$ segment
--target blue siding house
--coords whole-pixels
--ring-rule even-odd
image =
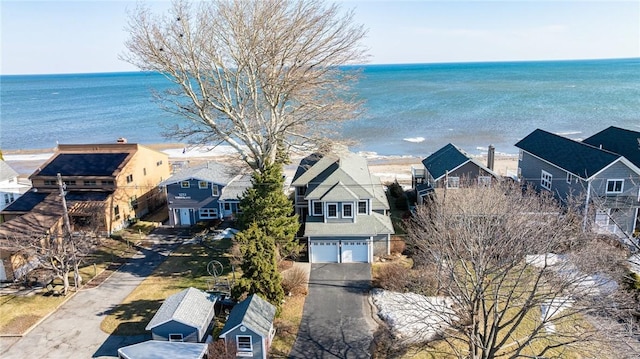
[[[174,226],[190,226],[200,221],[206,221],[231,218],[240,211],[239,204],[239,198],[247,188],[251,188],[251,175],[243,174],[236,168],[212,162],[208,162],[203,165],[182,170],[161,183],[166,191],[169,215],[169,225]]]
[[[271,342],[275,334],[275,330],[273,326],[273,322],[276,312],[276,308],[271,304],[255,294],[253,294],[234,306],[219,336],[229,346],[233,346],[237,357],[245,357],[257,359],[267,359]]]
[[[597,143],[601,140],[590,140],[583,142],[575,141],[543,130],[537,129],[515,144],[520,149],[519,166],[519,176],[524,183],[531,185],[539,191],[550,191],[561,201],[567,201],[571,195],[584,201],[585,224],[591,223],[597,232],[614,234],[623,239],[630,239],[640,227],[640,168],[624,156],[606,149],[604,146],[595,146],[587,142]],[[633,154],[638,145],[636,140],[635,144],[627,144],[633,147],[627,150]]]

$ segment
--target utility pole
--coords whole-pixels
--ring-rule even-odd
[[[63,237],[63,241],[68,240],[71,245],[72,254],[74,269],[74,281],[75,291],[78,292],[79,278],[80,280],[78,264],[76,256],[76,248],[72,234],[71,229],[70,222],[66,200],[66,195],[65,186],[62,180],[61,174],[57,172],[57,181],[60,192],[61,199],[63,208],[63,220],[65,229]]]

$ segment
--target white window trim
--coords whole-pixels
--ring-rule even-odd
[[[550,190],[552,186],[553,176],[552,174],[543,170],[541,170],[540,186],[545,189]]]
[[[208,182],[206,181],[198,181],[198,188],[201,189],[207,189],[208,187]],[[204,186],[202,185],[203,183],[204,185]]]
[[[180,183],[180,187],[183,188],[190,188],[190,182],[188,181],[181,181]]]
[[[327,203],[326,208],[326,218],[338,218],[338,204],[336,203]],[[336,212],[335,216],[330,216],[329,213],[330,213],[329,209],[331,206],[335,206],[335,212]]]
[[[566,178],[566,183],[571,184],[573,179],[573,177],[572,173],[568,172],[567,171]]]
[[[212,196],[219,196],[219,189],[218,185],[212,184]]]
[[[250,335],[236,335],[236,348],[238,352],[253,352],[253,347],[252,336]],[[249,338],[249,348],[241,348],[239,339],[240,337]]]
[[[343,203],[342,206],[342,217],[345,218],[352,218],[354,217],[353,204],[354,203]],[[345,215],[345,207],[350,207],[351,209],[351,215],[348,215],[350,216]]]
[[[606,189],[606,193],[609,194],[619,194],[624,192],[624,179],[609,179],[607,180]],[[611,182],[621,182],[621,184],[620,191],[610,191],[608,190],[610,181]]]
[[[317,201],[311,201],[312,215],[315,216],[322,216],[323,214],[323,207],[321,204],[320,209],[320,213],[317,213],[316,210],[315,204],[318,203],[322,204],[321,202]]]
[[[450,177],[446,177],[446,187],[448,188],[457,189],[455,188],[460,188],[460,177],[456,176],[448,176]],[[456,184],[455,186],[451,185],[450,184],[451,179]]]
[[[481,185],[491,186],[492,179],[491,176],[478,176],[477,181],[478,179],[478,185],[483,186]]]
[[[213,219],[218,218],[218,209],[216,208],[201,208],[197,211],[199,212],[198,214],[200,218],[205,219]]]
[[[357,214],[368,214],[368,207],[369,209],[368,201],[364,200],[366,201],[358,201],[357,208]],[[360,204],[363,203],[365,204],[365,208],[364,212],[360,212]]]
[[[168,336],[168,340],[171,342],[183,342],[184,340],[183,334],[179,333],[170,333]],[[178,337],[178,335],[180,339],[173,339],[170,337],[174,336]]]

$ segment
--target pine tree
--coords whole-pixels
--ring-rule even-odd
[[[296,238],[296,234],[300,226],[297,215],[293,214],[293,204],[283,191],[284,180],[280,164],[268,164],[262,172],[255,171],[252,178],[252,188],[248,189],[241,200],[240,205],[243,211],[238,217],[241,229],[249,228],[254,223],[264,230],[265,235],[273,239],[277,247],[280,258],[285,258],[297,254],[301,248]]]
[[[281,282],[282,278],[277,268],[276,253],[276,245],[272,238],[265,233],[263,228],[254,222],[246,229],[236,234],[234,239],[239,246],[243,259],[241,266],[243,274],[232,291],[232,295],[236,298],[240,297],[244,294],[259,294],[277,308],[278,314],[284,297],[284,293]]]

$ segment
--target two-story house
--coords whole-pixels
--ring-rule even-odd
[[[598,231],[616,234],[622,238],[629,238],[638,228],[638,218],[640,206],[640,168],[624,156],[585,142],[575,141],[537,128],[515,145],[520,149],[519,160],[519,174],[522,181],[533,186],[540,191],[550,191],[561,201],[567,201],[571,196],[584,202],[585,219],[593,223]]]
[[[449,143],[426,158],[422,162],[423,167],[412,167],[412,186],[417,194],[417,203],[422,205],[425,197],[438,188],[457,189],[462,187],[466,187],[480,185],[490,185],[492,182],[500,180],[500,176],[490,168],[492,165],[486,166],[481,163],[453,144]],[[494,152],[494,148],[490,146],[489,157],[489,163],[492,163]]]
[[[169,164],[167,155],[141,145],[123,142],[108,144],[79,144],[59,145],[54,155],[35,171],[29,178],[32,184],[32,189],[1,212],[5,220],[17,220],[30,213],[34,216],[50,213],[38,207],[50,196],[59,196],[58,174],[60,175],[65,189],[68,212],[73,226],[87,226],[110,233],[126,226],[131,220],[142,216],[164,204],[164,197],[157,187],[158,183],[170,176]],[[40,221],[44,227],[49,225]]]
[[[19,180],[17,172],[3,160],[0,159],[0,211],[1,211],[16,200],[23,194],[29,190],[31,186],[29,183]],[[0,223],[2,220],[0,217]]]
[[[351,262],[372,262],[374,257],[390,254],[390,237],[394,232],[393,225],[388,215],[389,205],[382,185],[379,179],[371,174],[366,159],[352,153],[340,153],[327,155],[313,154],[302,160],[292,180],[295,194],[294,204],[296,212],[303,221],[304,236],[308,239],[309,257],[311,263],[328,262],[346,263]]]
[[[239,169],[214,162],[208,162],[202,165],[181,170],[162,182],[161,186],[165,189],[168,205],[170,226],[190,226],[200,221],[206,221],[230,218],[240,211],[239,200],[245,190],[251,187],[251,175],[240,173]]]

